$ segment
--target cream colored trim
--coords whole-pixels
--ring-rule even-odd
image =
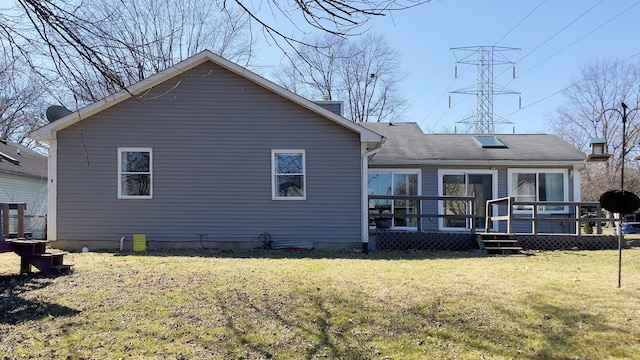
[[[49,141],[48,168],[48,180],[47,189],[48,193],[47,200],[47,239],[53,241],[57,240],[57,140],[53,139]]]

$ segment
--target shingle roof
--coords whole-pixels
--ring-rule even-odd
[[[507,147],[501,148],[483,148],[475,138],[478,134],[424,134],[416,123],[363,123],[362,125],[375,132],[382,134],[388,139],[371,161],[372,164],[429,164],[433,163],[444,164],[467,164],[471,165],[502,164],[526,164],[530,165],[575,164],[583,162],[586,156],[583,152],[555,135],[545,134],[492,134]]]
[[[47,179],[47,157],[32,150],[25,146],[9,142],[0,141],[0,172],[11,174],[15,174],[34,178],[43,179]]]

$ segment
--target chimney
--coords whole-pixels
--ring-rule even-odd
[[[327,95],[323,95],[320,101],[314,101],[314,103],[338,115],[342,116],[343,101],[333,101],[329,100],[329,96]]]

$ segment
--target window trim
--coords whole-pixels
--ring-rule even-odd
[[[413,174],[417,175],[417,191],[419,193],[415,196],[422,196],[422,169],[418,168],[369,168],[367,172],[367,180],[369,177],[369,175],[374,174],[386,173],[390,174],[393,182],[393,175],[398,174]],[[418,227],[416,226],[397,226],[392,222],[391,229],[395,230],[399,230],[416,231]],[[392,213],[395,213],[395,202],[392,207],[393,211]],[[367,197],[367,208],[369,208],[369,201]],[[375,226],[369,226],[370,229],[375,229]],[[367,194],[369,194],[368,184],[367,186]],[[422,221],[422,219],[418,217],[418,221]]]
[[[307,186],[306,155],[306,151],[303,149],[271,149],[271,190],[272,200],[283,200],[287,201],[306,200],[307,194]],[[302,174],[291,174],[294,175],[302,175],[303,196],[279,196],[278,192],[276,189],[278,183],[276,179],[278,175],[283,175],[281,174],[276,174],[276,155],[284,153],[297,153],[302,155]]]
[[[153,199],[153,185],[154,181],[153,176],[153,148],[147,147],[119,147],[117,150],[118,153],[117,158],[117,199]],[[122,171],[122,154],[125,152],[149,152],[149,170],[150,184],[149,195],[122,195],[122,175],[127,173]],[[146,174],[146,172],[144,173],[141,172],[141,174]]]
[[[507,171],[507,189],[509,197],[516,197],[512,192],[512,180],[513,174],[526,173],[530,174],[532,173],[536,175],[536,187],[535,191],[536,201],[538,201],[539,193],[539,185],[538,176],[542,173],[553,173],[557,174],[559,173],[563,175],[563,200],[560,201],[569,201],[569,170],[567,169],[530,168],[509,168]],[[562,214],[570,212],[567,206],[562,206],[562,209],[554,210],[544,210],[538,209],[537,214]],[[514,213],[531,213],[532,209],[517,209],[513,208]]]
[[[450,169],[438,169],[438,196],[443,196],[443,177],[446,175],[465,175],[465,190],[467,185],[467,174],[490,174],[492,177],[492,198],[498,197],[498,186],[499,178],[497,169],[476,169],[452,168]],[[438,229],[441,231],[469,231],[468,220],[466,228],[450,227],[444,227],[444,218],[438,218]],[[442,214],[444,211],[444,204],[442,200],[438,202],[438,213]],[[497,231],[498,227],[497,222],[494,222],[491,231]],[[494,204],[493,209],[496,210],[497,208]],[[477,231],[482,229],[474,229]]]

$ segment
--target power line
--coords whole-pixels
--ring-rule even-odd
[[[561,49],[530,68],[521,73],[520,76],[526,73],[545,62],[551,58],[557,55],[593,33],[609,23],[617,18],[632,8],[640,4],[640,1],[638,1],[601,24],[592,30],[572,42]]]
[[[597,6],[605,0],[600,0],[595,4],[565,26],[558,31],[535,48],[520,59],[520,61],[524,60],[526,58],[548,42],[554,38],[573,24],[592,10]]]
[[[536,67],[542,64],[575,44],[590,35],[636,6],[640,3],[640,1],[638,1],[621,11],[582,36],[564,47],[560,50],[533,66],[521,73],[520,76],[524,75]],[[506,116],[507,119],[512,116],[521,111],[551,98],[565,91],[574,86],[575,85],[571,85],[531,103]],[[634,54],[621,61],[621,63],[626,63],[640,56],[640,51]]]
[[[563,88],[553,93],[542,98],[527,105],[522,107],[522,108],[507,115],[506,118],[508,118],[514,115],[519,112],[537,104],[557,95],[562,93],[567,90],[587,80],[580,80],[578,82]],[[619,62],[618,64],[623,64],[629,62],[635,58],[640,57],[640,51],[634,54]],[[618,65],[614,64],[607,69],[609,70]]]
[[[533,9],[523,18],[515,25],[504,35],[497,41],[496,41],[494,45],[497,45],[505,38],[514,30],[520,25],[530,16],[547,0],[543,0]]]

